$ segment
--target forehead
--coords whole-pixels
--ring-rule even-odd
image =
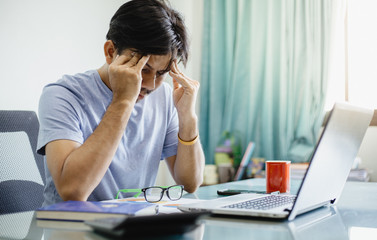
[[[166,54],[168,55],[151,55],[146,65],[148,67],[158,71],[167,69],[170,67],[171,59],[171,54]]]

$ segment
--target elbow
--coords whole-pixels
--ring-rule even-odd
[[[74,188],[68,186],[63,188],[57,189],[59,194],[63,201],[70,201],[68,200],[75,201],[87,201],[88,196],[85,193],[81,192]]]
[[[189,193],[194,193],[200,186],[203,182],[203,178],[200,178],[200,180],[192,181],[192,180],[188,182],[186,184],[182,184],[184,185],[184,190]]]
[[[189,193],[193,193],[197,190],[199,186],[186,186],[185,184],[184,190]]]
[[[203,183],[203,179],[204,171],[198,171],[198,172],[191,174],[187,175],[183,178],[180,178],[181,181],[176,181],[179,182],[184,186],[184,190],[189,193],[194,193]]]

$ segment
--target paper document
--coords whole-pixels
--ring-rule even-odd
[[[158,202],[154,203],[155,204],[159,205],[159,213],[175,213],[182,212],[182,211],[178,209],[178,206],[182,204],[197,203],[205,200],[198,199],[182,198],[178,200],[174,201],[171,200],[164,196],[162,200]],[[129,198],[117,199],[105,201],[108,202],[146,202],[144,197],[139,197],[137,198],[131,197]]]

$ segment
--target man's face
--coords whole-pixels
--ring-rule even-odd
[[[142,99],[160,86],[166,75],[170,71],[171,57],[171,53],[166,55],[151,55],[148,61],[142,70],[142,83],[140,92],[137,101],[143,100]]]

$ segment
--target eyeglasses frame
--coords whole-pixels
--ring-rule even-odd
[[[153,186],[140,189],[119,189],[117,193],[115,199],[119,199],[120,192],[125,193],[133,192],[137,193],[132,197],[137,197],[142,193],[144,193],[144,199],[148,202],[160,202],[163,197],[165,191],[167,196],[170,200],[174,201],[178,200],[182,197],[183,189],[184,191],[184,186],[182,185],[173,185],[171,186]],[[148,189],[152,189],[150,188],[158,188],[162,189],[161,195],[159,200],[153,201],[148,201],[145,194]],[[181,187],[181,197],[178,199],[171,199],[171,197],[169,195],[169,191],[167,191],[171,188],[176,187],[178,186]]]

